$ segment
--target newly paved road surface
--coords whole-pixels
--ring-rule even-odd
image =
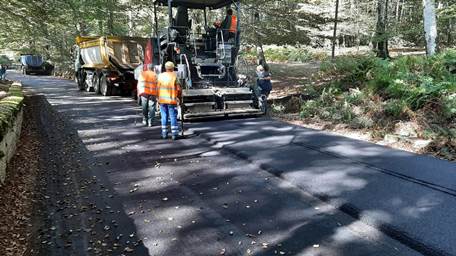
[[[113,250],[111,244],[89,240],[84,243],[75,243],[68,245],[78,255],[118,255],[122,253],[129,255],[368,255],[456,255],[456,164],[426,156],[421,156],[380,146],[262,118],[194,123],[186,125],[187,138],[176,142],[159,140],[159,123],[153,128],[146,128],[139,124],[139,109],[133,100],[125,97],[104,97],[78,91],[74,82],[55,78],[10,74],[9,78],[21,79],[28,90],[44,95],[62,119],[79,138],[86,152],[82,161],[89,163],[87,173],[110,195],[96,205],[116,215],[111,225],[102,226],[113,235],[135,238],[141,243],[133,246],[121,238]]]

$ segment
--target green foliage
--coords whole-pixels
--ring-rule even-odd
[[[310,53],[307,49],[299,48],[271,48],[264,51],[265,55],[265,56],[268,61],[275,62],[306,62],[312,60],[312,53]]]
[[[362,88],[367,87],[367,90],[373,93],[379,94],[387,99],[401,99],[413,110],[419,109],[427,104],[440,99],[445,95],[456,92],[456,77],[450,71],[456,64],[456,51],[449,50],[445,52],[429,58],[418,56],[405,56],[392,61],[383,60],[370,56],[362,56],[356,57],[350,56],[339,58],[334,62],[327,62],[322,65],[322,72],[326,75],[336,75],[342,78],[337,83],[340,89],[345,90],[352,88],[354,84],[359,84]]]
[[[443,97],[442,102],[442,113],[445,118],[450,119],[456,119],[456,94],[453,94]]]
[[[406,114],[407,106],[407,105],[406,101],[398,99],[389,99],[391,100],[387,100],[385,103],[384,109],[386,114],[394,118],[399,119],[404,118]]]
[[[0,55],[0,64],[11,65],[12,63],[12,62],[8,57],[4,55]]]
[[[303,104],[301,110],[301,117],[306,118],[316,117],[338,123],[345,123],[355,128],[366,128],[377,127],[381,129],[385,129],[398,120],[409,120],[421,116],[421,120],[426,117],[429,123],[424,125],[440,136],[448,136],[448,129],[442,127],[454,127],[456,115],[456,73],[456,50],[448,50],[432,57],[418,56],[405,56],[390,61],[380,59],[370,55],[362,56],[346,56],[338,58],[334,61],[324,62],[321,67],[321,78],[333,77],[333,79],[320,89],[316,98]]]
[[[360,55],[358,56],[343,56],[339,57],[334,61],[327,61],[322,63],[321,67],[321,71],[327,76],[337,76],[343,78],[338,81],[340,86],[346,89],[353,87],[355,85],[367,80],[370,73],[369,71],[377,67],[387,65],[387,61],[383,60],[377,58],[372,55]]]
[[[15,119],[17,114],[22,107],[23,103],[23,95],[20,87],[14,85],[9,88],[9,96],[6,97],[0,100],[0,135],[2,136],[7,130],[11,124]]]
[[[303,118],[308,118],[316,116],[321,110],[320,105],[321,107],[321,103],[317,100],[308,100],[303,104],[301,109],[300,116]]]

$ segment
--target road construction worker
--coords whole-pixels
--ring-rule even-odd
[[[221,24],[221,27],[224,32],[224,38],[226,41],[232,38],[235,38],[235,36],[237,32],[237,23],[238,21],[236,16],[234,14],[233,16],[233,11],[232,9],[228,9],[224,20]]]
[[[257,76],[257,85],[259,92],[259,100],[260,108],[266,115],[267,111],[267,99],[272,89],[271,74],[267,71],[265,69],[262,65],[258,65],[257,68],[256,72]]]
[[[214,27],[222,29],[223,33],[224,40],[227,41],[232,38],[235,38],[235,36],[237,32],[237,22],[238,22],[237,18],[234,14],[233,16],[233,10],[228,8],[225,19],[221,22],[219,21],[215,21],[214,23]]]
[[[6,70],[7,68],[5,64],[0,64],[0,80],[5,80],[6,78]]]
[[[138,89],[138,94],[141,99],[141,103],[143,115],[143,124],[147,126],[151,127],[153,122],[155,118],[157,95],[157,75],[153,70],[154,68],[152,64],[147,64],[147,70],[141,72],[139,77],[137,89]]]
[[[161,73],[158,77],[158,83],[157,87],[158,93],[158,101],[160,105],[162,132],[161,137],[166,140],[168,136],[168,119],[170,119],[171,131],[172,139],[174,140],[178,139],[179,132],[179,128],[177,120],[177,106],[180,102],[181,90],[177,76],[174,71],[174,67],[175,67],[173,62],[166,62],[165,65],[166,72]]]

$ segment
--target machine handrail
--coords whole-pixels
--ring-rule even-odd
[[[192,81],[191,74],[190,65],[186,54],[181,54],[180,57],[180,63],[182,63],[183,56],[185,58],[186,66],[187,66],[188,74],[190,81]]]
[[[215,47],[219,48],[219,44],[218,35],[220,31],[222,41],[223,55],[221,56],[224,56],[219,59],[224,59],[226,56],[225,48],[225,44],[223,35],[223,31],[222,30],[218,30],[217,34],[216,35],[216,42],[217,46]]]
[[[195,54],[195,58],[197,58],[197,54],[196,39],[196,33],[194,33],[193,31],[191,32],[193,39],[194,48]]]

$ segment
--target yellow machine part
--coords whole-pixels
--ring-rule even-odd
[[[142,47],[144,51],[148,38],[131,37],[109,36],[78,36],[76,39],[76,43],[80,49],[86,49],[94,47],[99,47],[99,52],[103,63],[84,64],[84,68],[107,68],[111,66],[110,59],[109,57],[115,59],[118,64],[126,68],[134,68],[140,64],[140,54],[137,48]]]

